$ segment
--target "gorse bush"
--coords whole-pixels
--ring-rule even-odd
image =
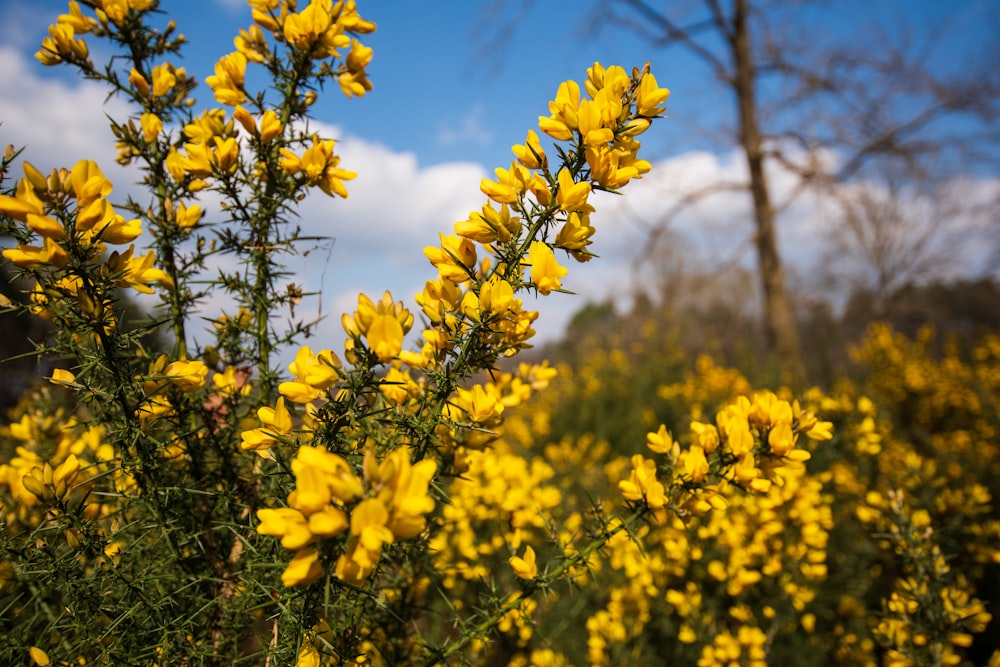
[[[356,311],[343,315],[344,342],[302,347],[316,323],[295,318],[295,305],[306,296],[283,263],[309,241],[294,223],[297,203],[314,190],[343,199],[355,174],[337,156],[336,143],[310,130],[309,111],[325,84],[335,82],[346,97],[364,97],[371,51],[361,40],[376,28],[349,2],[250,0],[252,22],[205,80],[219,106],[201,109],[192,95],[197,81],[176,63],[185,41],[152,0],[106,0],[68,6],[37,54],[43,65],[68,65],[133,105],[131,117],[111,120],[121,162],[139,169],[144,200],[115,200],[113,185],[92,160],[44,174],[26,161],[0,198],[6,258],[33,287],[18,308],[53,324],[37,352],[58,363],[48,382],[27,394],[0,433],[0,633],[0,660],[11,665],[401,665],[728,664],[801,663],[823,652],[846,664],[958,664],[991,620],[977,588],[998,561],[998,525],[991,504],[996,485],[974,461],[996,436],[996,342],[978,352],[979,404],[959,397],[976,429],[946,423],[951,393],[884,397],[892,405],[938,406],[941,419],[905,422],[923,433],[919,448],[891,427],[895,418],[849,387],[829,398],[813,391],[797,402],[786,390],[753,392],[740,373],[700,361],[695,376],[673,383],[622,350],[575,369],[509,361],[530,344],[537,313],[524,308],[524,294],[561,291],[568,261],[590,261],[596,190],[618,191],[649,170],[637,139],[663,111],[668,94],[648,69],[593,65],[582,84],[562,82],[538,128],[513,148],[514,161],[480,184],[487,203],[423,251],[434,272],[411,306],[389,294],[359,297]],[[569,415],[610,391],[632,409],[606,412],[605,422],[628,418],[627,441],[568,427]],[[193,344],[209,293],[228,296],[228,311],[209,314],[212,344]],[[143,322],[123,306],[130,289],[160,298],[154,318]],[[103,40],[110,55],[103,66],[90,60],[88,41]],[[896,359],[893,338],[858,353]],[[247,68],[262,71],[265,88],[250,89]],[[5,180],[19,154],[12,147],[2,159]],[[850,545],[846,565],[834,547],[838,534]],[[159,330],[169,334],[163,350],[146,342]],[[664,352],[656,358],[677,371],[683,360]],[[653,345],[653,326],[632,342]],[[936,368],[929,357],[908,378]],[[278,361],[287,348],[295,353],[287,370]]]

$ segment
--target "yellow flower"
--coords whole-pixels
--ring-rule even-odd
[[[286,587],[299,586],[306,586],[320,578],[324,572],[315,548],[300,549],[288,564],[281,577],[282,582]]]
[[[163,373],[169,378],[170,382],[179,388],[183,391],[193,391],[204,386],[209,369],[204,362],[197,360],[193,361],[183,360],[178,360],[168,365]]]
[[[513,556],[509,557],[509,563],[517,577],[529,580],[535,578],[538,573],[538,569],[536,561],[536,555],[532,547],[527,545],[523,557]]]
[[[567,212],[593,212],[593,207],[588,204],[587,199],[591,191],[591,184],[586,182],[575,183],[568,169],[562,168],[557,177],[559,187],[555,197],[560,209]]]
[[[531,265],[531,280],[540,294],[547,295],[552,291],[561,289],[560,279],[568,273],[568,269],[558,264],[550,247],[543,242],[533,241],[529,248],[529,261]]]
[[[428,246],[424,248],[424,254],[437,269],[441,280],[460,284],[473,277],[476,264],[476,248],[469,239],[451,235],[447,236],[440,234],[441,247]]]
[[[65,386],[70,385],[70,386],[75,385],[75,376],[71,371],[64,369],[57,368],[53,370],[52,375],[48,380],[53,384]]]
[[[163,128],[161,119],[157,115],[147,112],[140,117],[140,123],[145,143],[153,143],[161,132]]]
[[[222,104],[233,106],[241,103],[246,100],[246,94],[244,89],[245,73],[247,62],[246,56],[241,51],[235,51],[224,56],[215,64],[214,75],[207,76],[205,81],[213,91],[216,100]]]
[[[548,169],[548,161],[537,135],[533,130],[529,130],[524,144],[512,146],[512,150],[521,165],[529,169]]]
[[[651,73],[648,72],[643,75],[636,92],[636,114],[645,117],[654,117],[659,115],[664,111],[664,107],[658,106],[666,101],[670,94],[669,90],[665,88],[659,88],[656,79]]]
[[[36,665],[40,667],[47,667],[52,664],[46,652],[39,648],[32,645],[29,649],[29,656]]]

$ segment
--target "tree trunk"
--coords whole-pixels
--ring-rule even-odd
[[[735,9],[729,39],[735,66],[731,83],[737,98],[740,142],[746,157],[749,175],[749,185],[753,200],[756,229],[755,243],[758,257],[759,273],[764,299],[764,333],[769,352],[776,357],[780,369],[792,381],[803,379],[803,366],[800,341],[790,298],[786,289],[783,267],[778,248],[775,226],[775,212],[771,201],[767,177],[765,173],[761,134],[756,112],[755,83],[756,74],[752,58],[748,23],[746,0],[735,0]]]

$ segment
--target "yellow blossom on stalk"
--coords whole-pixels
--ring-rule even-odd
[[[590,224],[589,212],[571,212],[556,237],[554,243],[555,247],[566,250],[579,262],[588,261],[594,256],[584,249],[592,243],[590,239],[596,231]]]
[[[450,314],[454,313],[462,298],[462,292],[458,285],[450,280],[442,278],[443,279],[427,281],[422,292],[416,295],[415,300],[421,307],[423,312],[432,323],[436,324],[440,323]]]
[[[81,160],[74,165],[70,172],[70,180],[77,202],[78,207],[85,207],[102,197],[107,197],[113,188],[112,182],[105,177],[96,162],[89,160]]]
[[[656,510],[664,507],[666,503],[665,489],[662,483],[657,479],[655,460],[647,459],[640,454],[631,457],[632,469],[628,479],[619,481],[619,487],[622,493],[623,497],[634,502],[644,501],[650,508]]]
[[[116,284],[121,287],[130,287],[142,293],[152,294],[153,290],[149,287],[149,283],[157,282],[167,287],[173,287],[172,282],[167,274],[154,266],[155,258],[153,251],[148,251],[143,257],[133,257],[134,246],[130,245],[127,251],[123,253],[114,252],[105,263],[113,275],[117,275]]]
[[[667,100],[670,94],[669,90],[665,88],[659,88],[656,79],[652,73],[647,72],[643,74],[636,92],[636,111],[637,115],[645,117],[653,117],[658,116],[664,111],[664,107],[660,106]]]
[[[265,406],[258,409],[257,416],[263,426],[259,428],[243,432],[241,436],[241,448],[245,450],[253,450],[265,458],[269,457],[267,450],[278,442],[278,438],[289,434],[293,427],[291,416],[284,403],[284,397],[279,397],[274,408]]]
[[[179,68],[175,69],[174,66],[168,63],[163,63],[154,67],[152,71],[152,94],[154,98],[159,98],[163,97],[176,85],[178,76],[177,75],[184,72],[183,68]]]
[[[150,87],[148,82],[144,76],[138,70],[132,67],[128,79],[129,84],[137,91],[140,96],[147,97],[150,95]]]
[[[326,35],[333,25],[333,19],[330,12],[331,8],[330,2],[322,2],[311,0],[307,6],[301,12],[288,14],[285,18],[283,28],[284,38],[296,49],[305,52],[318,59],[325,58],[333,54],[335,48],[346,46],[350,39],[345,36],[336,34],[336,28],[332,36],[341,38],[329,44],[320,43],[326,40]]]
[[[532,547],[527,545],[523,557],[511,556],[508,561],[516,576],[527,580],[534,579],[538,573],[538,569],[536,561],[536,555]]]
[[[652,452],[662,454],[670,454],[673,452],[674,442],[666,426],[661,424],[656,433],[647,433],[647,446]]]
[[[524,145],[513,145],[512,151],[521,165],[529,169],[548,169],[548,163],[547,157],[534,130],[529,130]]]
[[[29,656],[36,665],[40,667],[47,667],[52,664],[49,657],[46,652],[39,648],[32,645],[29,649]]]
[[[245,30],[241,29],[238,36],[234,38],[234,46],[249,62],[264,63],[269,54],[269,50],[265,39],[263,33],[258,25],[253,25]]]
[[[424,254],[437,269],[441,280],[460,284],[473,277],[476,264],[476,249],[472,242],[467,238],[439,233],[441,243],[440,247],[428,246],[424,248]]]
[[[196,204],[189,207],[182,202],[177,205],[175,216],[175,221],[178,227],[185,229],[189,229],[195,226],[200,221],[204,214],[204,212],[200,206]]]
[[[63,24],[71,26],[76,34],[85,34],[90,32],[99,25],[98,21],[92,17],[86,16],[82,13],[78,2],[71,0],[68,4],[69,13],[59,15],[57,22]]]
[[[89,52],[87,45],[82,39],[77,39],[73,26],[68,23],[59,22],[49,27],[49,37],[44,38],[42,42],[42,48],[34,55],[43,65],[50,66],[58,64],[66,60],[85,60]]]
[[[205,81],[213,91],[216,101],[229,106],[240,104],[246,100],[246,93],[244,88],[247,59],[241,51],[235,51],[224,56],[215,64],[214,75],[207,76]]]
[[[309,346],[303,346],[298,352],[294,360],[289,366],[289,371],[296,379],[279,384],[279,393],[294,403],[308,403],[319,398],[338,381],[342,362],[331,350],[322,350],[315,354]]]
[[[192,361],[186,360],[178,360],[169,364],[164,371],[164,375],[168,376],[169,381],[182,390],[187,392],[196,390],[204,386],[207,378],[208,368],[204,362],[197,360]]]
[[[517,202],[522,194],[528,189],[528,184],[531,180],[531,176],[526,168],[514,161],[509,169],[495,168],[497,180],[493,181],[485,178],[481,179],[480,189],[487,197],[500,204],[512,204]]]
[[[163,127],[161,119],[155,114],[147,112],[142,114],[140,121],[140,125],[143,135],[144,142],[148,144],[153,143],[162,131]]]
[[[683,470],[690,478],[693,482],[698,483],[703,482],[709,471],[709,464],[706,457],[704,448],[699,445],[692,445],[690,448],[682,453],[680,462]]]
[[[482,424],[489,423],[501,415],[504,409],[504,404],[494,384],[475,385],[469,390],[460,387],[454,400],[455,406],[464,411],[473,423]]]
[[[346,332],[355,340],[363,337],[367,339],[368,347],[382,363],[387,363],[399,354],[402,349],[403,338],[413,324],[413,315],[399,302],[393,303],[391,295],[387,290],[378,303],[373,303],[370,298],[363,294],[359,295],[359,308],[353,315],[343,314],[342,324]]]
[[[320,187],[329,196],[337,195],[346,198],[348,193],[343,181],[354,179],[357,173],[339,168],[340,158],[333,153],[335,142],[331,140],[324,140],[314,139],[314,144],[304,152],[301,158],[288,149],[282,147],[281,152],[282,157],[279,162],[280,166],[293,175],[303,174],[308,185]]]
[[[550,117],[539,117],[539,126],[542,132],[559,141],[567,141],[573,138],[573,131],[577,129],[579,125],[577,112],[580,104],[580,86],[574,81],[569,80],[564,82],[559,86],[555,100],[549,102]]]
[[[469,214],[468,220],[455,223],[454,228],[457,235],[484,244],[496,242],[505,243],[515,237],[520,230],[522,222],[519,217],[511,216],[509,207],[505,204],[501,205],[499,210],[495,209],[488,203],[482,206],[482,213],[474,211]]]
[[[338,82],[343,93],[348,97],[361,97],[373,87],[367,76],[365,69],[372,59],[373,51],[370,47],[365,46],[357,40],[352,40],[351,48],[345,60],[347,71],[338,76]]]
[[[560,279],[568,273],[568,269],[559,265],[556,260],[551,248],[542,241],[533,241],[529,248],[529,261],[531,265],[531,280],[540,294],[547,295],[552,291],[561,289]]]
[[[593,211],[593,207],[586,202],[591,190],[591,184],[586,182],[575,183],[569,170],[563,167],[558,174],[557,178],[559,187],[556,196],[556,201],[560,209],[567,212],[581,212],[588,213]]]

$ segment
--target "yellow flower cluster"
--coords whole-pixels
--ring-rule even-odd
[[[319,447],[300,446],[291,464],[297,488],[288,497],[288,507],[258,510],[258,533],[279,537],[283,546],[296,552],[281,578],[285,586],[306,585],[322,576],[324,569],[320,557],[328,540],[346,532],[350,535],[346,545],[336,560],[335,573],[344,581],[358,585],[372,574],[386,544],[415,537],[424,530],[426,514],[434,509],[434,501],[428,494],[428,487],[437,467],[433,459],[411,464],[411,453],[406,449],[397,449],[377,463],[372,446],[366,448],[362,480],[346,460]]]
[[[635,139],[663,109],[659,106],[669,95],[648,71],[634,72],[631,77],[620,67],[605,68],[598,63],[588,70],[587,89],[591,99],[580,101],[580,85],[570,80],[562,84],[549,106],[554,116],[540,119],[540,130],[556,140],[571,142],[580,159],[551,172],[546,154],[535,131],[529,131],[524,144],[512,147],[516,160],[507,168],[495,169],[496,180],[482,179],[481,190],[491,201],[454,226],[455,235],[440,235],[440,245],[426,247],[425,254],[438,272],[437,280],[429,281],[417,299],[430,323],[422,358],[409,360],[416,365],[433,369],[466,323],[471,323],[488,343],[508,356],[525,346],[534,333],[531,325],[538,313],[523,310],[523,302],[514,295],[524,287],[544,295],[562,289],[562,281],[569,270],[559,264],[552,249],[562,249],[581,262],[591,258],[586,249],[595,230],[590,223],[591,204],[587,201],[593,188],[616,189],[649,170],[649,164],[636,158],[639,142]],[[552,228],[555,232],[552,241],[537,236]],[[525,254],[530,271],[524,272]]]
[[[692,421],[690,443],[683,451],[678,443],[674,442],[664,426],[647,436],[647,447],[655,453],[667,456],[666,485],[679,484],[683,490],[674,499],[684,514],[701,515],[713,507],[720,508],[726,504],[719,495],[729,481],[751,492],[766,493],[773,483],[783,485],[782,468],[810,459],[810,451],[796,447],[800,434],[816,442],[832,438],[830,422],[820,422],[811,412],[801,409],[797,401],[792,403],[778,399],[772,392],[758,392],[750,399],[742,396],[718,412],[715,424]],[[658,477],[657,463],[637,453],[632,459],[632,472],[619,485],[623,495],[628,501],[641,504],[660,514],[667,503],[666,486]]]
[[[115,317],[111,308],[112,297],[107,290],[112,287],[128,287],[140,292],[152,293],[151,283],[171,284],[169,277],[154,265],[154,254],[136,255],[133,242],[142,232],[140,219],[127,220],[115,211],[108,198],[113,186],[93,161],[81,160],[71,170],[57,169],[46,178],[31,163],[24,162],[25,176],[19,180],[14,195],[0,195],[0,213],[22,223],[23,238],[16,247],[3,250],[3,256],[19,267],[30,269],[38,282],[31,295],[36,316],[63,319],[71,309],[97,326],[105,328],[115,325]],[[127,245],[127,249],[106,254],[107,245]],[[90,277],[92,273],[102,276],[106,283],[96,287]]]

